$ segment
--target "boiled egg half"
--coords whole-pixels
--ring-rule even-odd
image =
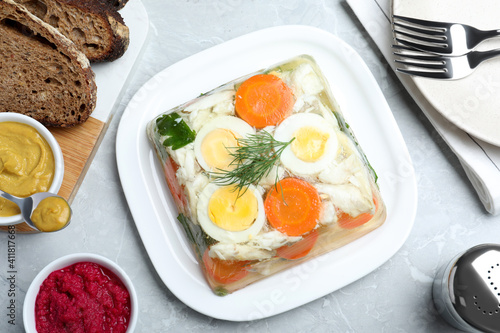
[[[293,142],[287,146],[281,155],[281,161],[286,168],[299,175],[312,175],[318,173],[327,168],[329,163],[333,161],[337,154],[338,148],[338,140],[333,126],[324,118],[318,114],[308,113],[301,113],[290,116],[281,122],[275,131],[274,138],[279,141],[287,142],[294,138]]]
[[[211,120],[201,128],[196,137],[194,143],[194,150],[197,161],[203,169],[209,172],[215,172],[223,170],[229,171],[235,168],[235,165],[230,165],[234,158],[230,154],[230,149],[238,146],[238,139],[255,133],[255,129],[244,121],[239,118],[232,116],[221,116]]]
[[[212,183],[207,185],[200,194],[199,200],[197,206],[197,214],[199,223],[205,232],[211,237],[221,242],[235,243],[239,243],[248,241],[255,237],[261,230],[265,222],[265,214],[262,196],[254,186],[250,186],[246,192],[238,198],[238,191],[234,185],[226,186],[219,186]]]

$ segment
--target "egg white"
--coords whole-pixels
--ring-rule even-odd
[[[203,155],[201,148],[202,143],[206,135],[212,131],[216,129],[226,129],[231,131],[243,138],[250,134],[255,134],[255,129],[247,123],[241,119],[233,116],[221,116],[213,119],[203,126],[197,134],[194,143],[194,150],[196,158],[201,167],[205,170],[209,172],[219,171],[218,170],[214,170],[206,161]]]
[[[229,231],[221,228],[214,223],[212,221],[209,216],[208,205],[210,199],[214,193],[216,191],[221,187],[212,183],[206,186],[200,194],[197,206],[198,221],[205,232],[211,237],[221,242],[232,243],[239,243],[249,241],[260,232],[265,223],[265,215],[263,199],[261,195],[255,186],[250,186],[247,190],[254,194],[254,195],[257,200],[257,216],[253,224],[248,229],[240,231]]]
[[[295,155],[290,145],[287,146],[281,155],[281,162],[286,168],[299,175],[311,175],[316,174],[327,168],[330,163],[334,160],[337,154],[338,146],[338,140],[333,126],[329,123],[321,115],[310,113],[305,113],[301,114],[295,114],[290,116],[281,122],[279,126],[275,129],[274,138],[279,141],[288,142],[293,138],[296,131],[304,127],[312,127],[317,129],[322,132],[328,133],[329,137],[323,154],[319,159],[313,162],[304,161]]]

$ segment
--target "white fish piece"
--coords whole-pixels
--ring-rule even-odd
[[[181,185],[187,184],[185,182],[192,181],[201,170],[195,159],[194,150],[194,145],[191,143],[177,150],[172,150],[170,154],[172,158],[178,165],[183,167],[177,170],[176,177]]]
[[[275,263],[272,261],[266,260],[268,261],[263,261],[253,264],[252,267],[251,271],[253,271],[260,274],[260,275],[267,276],[271,275],[272,273],[276,271]]]
[[[357,187],[351,184],[332,185],[317,183],[316,188],[320,194],[327,194],[334,206],[340,209],[344,212],[354,217],[366,212],[374,213],[375,207],[372,198],[371,190],[369,193],[364,193]]]
[[[361,169],[353,175],[353,176],[349,178],[349,182],[360,189],[361,192],[364,193],[367,198],[369,197],[370,202],[373,204],[373,201],[372,192],[369,180],[369,176],[366,170],[367,169]]]
[[[341,184],[345,184],[349,182],[350,178],[360,170],[363,170],[363,166],[360,162],[355,155],[351,155],[339,163],[334,163],[327,169],[321,172],[318,176],[320,181],[324,183],[332,184],[337,185]]]
[[[193,219],[191,219],[193,223],[197,223],[197,206],[199,198],[200,193],[206,186],[209,182],[209,178],[200,172],[192,181],[188,181],[185,187],[186,193],[188,197],[188,201],[190,204],[190,208]]]
[[[370,206],[369,211],[374,210],[374,207],[369,177],[370,177],[365,168],[364,164],[359,155],[354,152],[349,144],[348,146],[344,145],[343,149],[348,153],[352,154],[340,162],[334,162],[329,169],[325,170],[318,175],[319,180],[326,185],[347,185],[352,186],[358,189],[360,196],[364,199],[352,199],[362,206],[358,206],[359,211],[365,210],[361,204],[363,202]],[[348,195],[354,195],[355,191],[351,189]],[[334,200],[334,203],[337,207],[337,203]],[[343,211],[346,211],[340,207]],[[341,135],[347,137],[343,134]],[[356,216],[351,214],[349,215]]]
[[[171,147],[168,147],[167,149],[170,156],[174,161],[176,163],[180,166],[182,165],[181,162],[182,160],[182,163],[185,159],[185,153],[186,155],[188,149],[187,146],[185,146],[176,150],[172,150]],[[159,140],[163,142],[165,139],[165,137],[163,137]]]
[[[297,97],[293,106],[292,112],[294,113],[303,112],[307,112],[306,108],[308,107],[310,107],[305,104],[304,97],[305,96],[301,95]]]
[[[194,151],[193,149],[188,149],[185,155],[184,165],[187,177],[190,180],[194,179],[199,170],[197,170],[196,165],[197,165],[195,156]]]
[[[322,209],[321,214],[319,219],[319,223],[323,225],[330,225],[337,222],[338,218],[335,207],[331,201],[329,200],[323,200],[322,203]]]
[[[228,101],[233,101],[235,93],[234,89],[229,90],[223,90],[206,96],[200,99],[186,107],[183,111],[188,113],[197,110],[203,110],[210,109],[214,108],[217,104],[222,103]]]
[[[340,127],[336,118],[332,111],[323,104],[317,95],[300,95],[295,102],[293,109],[293,113],[315,113],[323,117],[327,122],[331,123],[336,130],[340,131]]]
[[[259,192],[261,196],[264,196],[265,192],[266,194],[266,189],[260,185],[256,185],[256,188],[258,192]]]
[[[316,95],[323,91],[324,87],[322,83],[314,71],[313,67],[309,64],[302,64],[293,71],[291,75],[291,79],[295,87],[304,94],[309,95]]]
[[[218,258],[224,260],[261,260],[268,259],[274,256],[274,251],[270,251],[263,249],[255,248],[247,244],[229,243],[220,242],[215,244],[210,247],[209,254],[210,258]]]
[[[295,243],[303,238],[300,236],[289,236],[280,232],[277,230],[271,230],[273,231],[263,232],[259,234],[254,238],[246,243],[246,244],[251,246],[255,248],[259,248],[269,250],[273,250],[278,248],[286,244]]]
[[[230,115],[234,116],[235,114],[234,100],[230,99],[215,105],[212,110],[215,114],[222,115]]]
[[[341,131],[337,131],[337,138],[339,142],[339,146],[341,147],[342,151],[340,155],[338,155],[341,159],[345,158],[345,156],[355,155],[359,157],[360,157],[360,155],[354,143],[347,134]]]
[[[371,192],[370,178],[371,176],[368,171],[360,154],[352,140],[346,134],[342,132],[338,132],[338,136],[339,142],[342,142],[343,148],[343,154],[348,156],[346,160],[351,159],[345,163],[347,163],[346,167],[351,169],[352,176],[348,178],[348,182],[359,188],[361,192],[367,194],[365,195],[371,196],[372,190]]]
[[[310,98],[306,96],[306,102],[310,103],[315,108],[314,111],[315,112],[321,115],[325,118],[325,120],[331,123],[337,131],[340,131],[340,129],[337,118],[335,116],[332,110],[324,105],[321,101],[318,96],[314,96]]]
[[[270,168],[269,174],[264,177],[259,181],[259,185],[264,186],[273,186],[276,182],[276,180],[279,180],[283,178],[285,171],[285,169],[280,165],[276,166],[274,166],[271,170]]]
[[[265,131],[270,134],[273,135],[274,135],[274,132],[276,128],[276,126],[268,126],[264,127],[261,131]]]
[[[208,109],[205,109],[201,110],[197,110],[191,113],[189,118],[191,125],[191,129],[198,133],[201,128],[212,119],[214,118],[214,114]]]
[[[270,258],[275,255],[275,250],[287,244],[291,244],[301,240],[301,236],[294,237],[286,235],[276,230],[271,230],[273,231],[262,232],[248,242],[242,243],[236,243],[220,242],[210,247],[209,256],[218,258],[224,260],[260,260]]]

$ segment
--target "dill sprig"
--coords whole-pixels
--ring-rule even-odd
[[[226,147],[233,159],[229,166],[235,166],[234,170],[220,170],[209,174],[215,178],[214,183],[221,185],[235,185],[235,188],[238,192],[238,198],[242,196],[247,190],[249,185],[256,185],[263,178],[269,175],[273,167],[278,168],[278,163],[281,155],[286,147],[291,144],[294,138],[287,142],[276,141],[271,134],[266,131],[262,131],[255,134],[251,134],[244,138],[237,139],[238,147]],[[278,173],[276,173],[276,184],[278,181]]]

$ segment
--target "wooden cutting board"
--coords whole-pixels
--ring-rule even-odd
[[[65,171],[62,184],[58,194],[66,199],[71,204],[81,184],[106,131],[113,114],[117,107],[133,70],[142,53],[143,47],[145,46],[149,29],[149,18],[141,0],[130,0],[120,12],[130,30],[130,44],[124,56],[110,63],[104,63],[92,64],[92,68],[95,74],[97,89],[97,104],[92,116],[83,124],[69,128],[49,128],[61,147],[64,159]],[[38,233],[25,223],[15,225],[17,233]],[[7,231],[9,226],[0,226],[0,231]]]
[[[104,135],[106,127],[106,123],[91,117],[85,123],[71,128],[49,128],[50,132],[54,135],[60,146],[63,154],[64,162],[64,176],[62,184],[58,194],[66,199],[71,204],[77,192],[78,188],[81,184],[95,154],[98,146]],[[38,232],[25,223],[16,225],[16,232],[23,233],[36,233]],[[3,225],[0,230],[5,231],[9,228]]]

